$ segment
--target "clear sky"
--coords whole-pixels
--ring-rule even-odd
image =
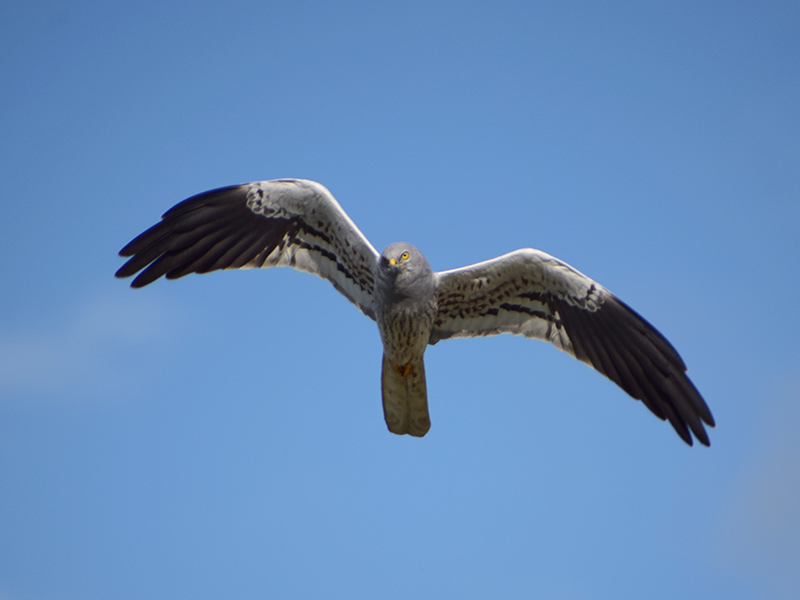
[[[159,2],[14,2],[0,11],[0,600],[188,598],[343,598],[748,599],[800,597],[800,317],[800,3],[786,2],[264,2]],[[394,436],[384,426],[380,397],[381,346],[376,326],[323,280],[287,269],[195,275],[134,290],[115,278],[119,249],[181,199],[218,186],[279,177],[301,177],[323,182],[377,248],[408,240],[423,251],[436,271],[459,267],[526,246],[548,251],[599,281],[652,322],[677,347],[718,422],[710,448],[685,446],[671,428],[594,371],[545,344],[511,336],[441,342],[425,355],[433,429],[422,439]]]

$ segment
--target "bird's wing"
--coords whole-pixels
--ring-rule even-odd
[[[142,287],[165,275],[167,279],[175,279],[194,272],[203,273],[219,269],[265,268],[276,266],[288,266],[317,275],[328,280],[363,312],[374,319],[373,295],[375,266],[379,255],[325,187],[307,180],[285,179],[257,182],[223,188],[203,193],[179,203],[164,214],[161,221],[134,239],[120,251],[120,256],[131,257],[116,273],[116,277],[128,277],[142,270],[132,283],[132,287]]]
[[[549,342],[592,367],[613,381],[634,398],[641,400],[660,420],[668,419],[682,439],[692,445],[690,430],[701,443],[709,445],[708,437],[701,421],[714,427],[714,420],[702,397],[685,374],[686,368],[681,358],[669,342],[644,319],[600,285],[565,263],[545,253],[531,249],[522,249],[485,262],[437,274],[437,290],[438,312],[430,340],[431,345],[443,339],[512,333]]]

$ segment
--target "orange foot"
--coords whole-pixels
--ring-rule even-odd
[[[404,379],[410,374],[411,370],[411,364],[410,362],[404,365],[400,365],[392,364],[397,373],[401,375]]]

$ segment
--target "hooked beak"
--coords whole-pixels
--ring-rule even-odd
[[[395,258],[391,258],[390,260],[389,258],[389,264],[393,266],[394,266],[398,263],[397,262]]]

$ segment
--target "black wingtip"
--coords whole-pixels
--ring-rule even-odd
[[[128,264],[128,262],[115,272],[114,277],[120,279],[124,279],[132,276],[136,272],[127,272],[126,268]],[[138,277],[131,282],[130,287],[136,289],[143,287],[147,284],[140,282]]]
[[[131,261],[129,260],[121,267],[115,272],[115,278],[126,278],[132,276],[136,271],[131,270],[130,265]]]
[[[698,432],[696,431],[694,432],[695,436],[701,444],[707,447],[710,447],[710,439],[707,433],[704,428]],[[714,427],[713,418],[712,423],[708,423],[709,427]]]

